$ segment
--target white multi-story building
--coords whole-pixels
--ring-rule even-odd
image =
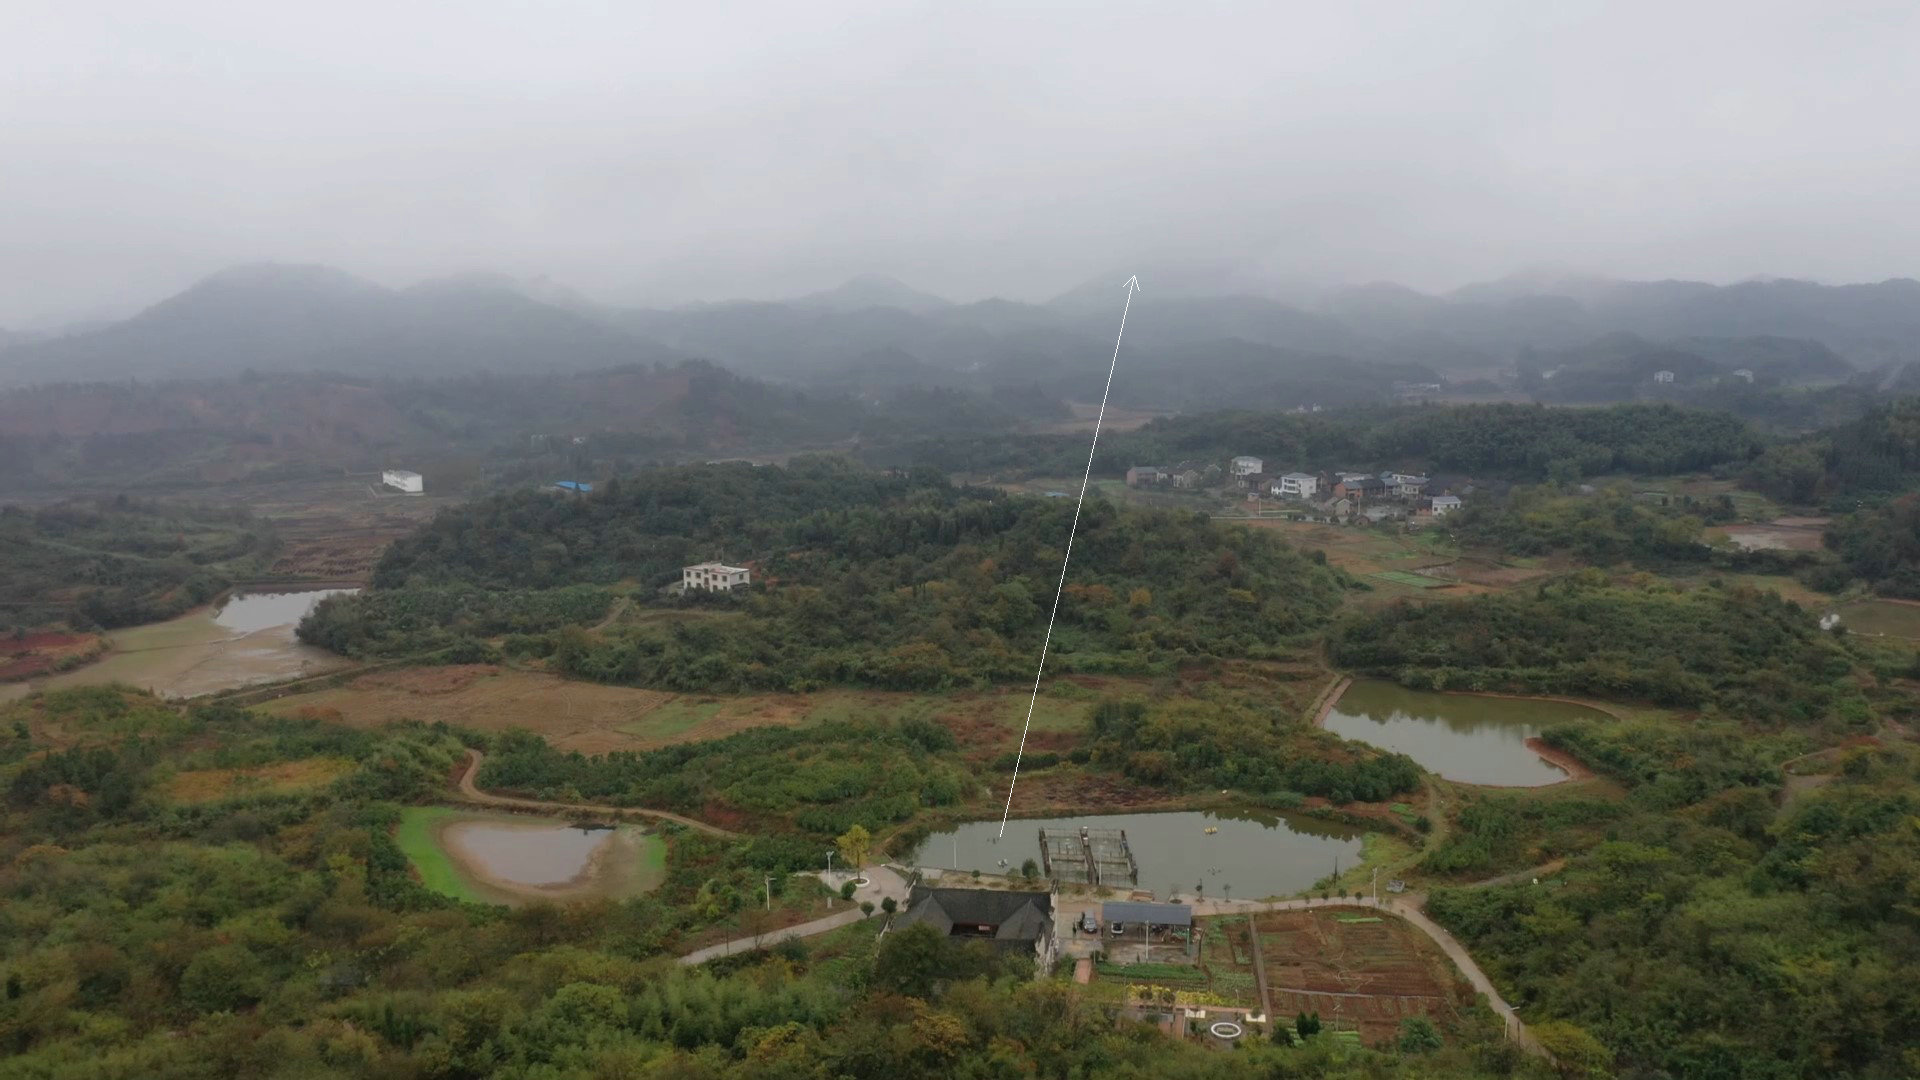
[[[424,483],[422,475],[412,471],[393,469],[383,470],[383,484],[404,493],[416,495],[424,493]]]
[[[1318,491],[1318,476],[1299,472],[1290,472],[1284,474],[1274,481],[1271,490],[1274,495],[1285,498],[1312,498]]]
[[[1404,497],[1418,496],[1429,482],[1427,476],[1391,471],[1380,473],[1380,478],[1392,494]]]
[[[1668,370],[1662,370],[1654,373],[1653,379],[1656,383],[1667,384],[1675,383],[1676,377],[1675,372]]]
[[[1231,460],[1231,470],[1233,475],[1237,477],[1252,475],[1263,472],[1263,462],[1260,458],[1249,456],[1237,456]]]
[[[746,568],[729,566],[718,563],[704,563],[683,567],[683,589],[703,589],[711,591],[727,591],[750,584],[750,571]]]
[[[1431,498],[1431,512],[1436,517],[1445,515],[1460,508],[1462,502],[1459,497],[1450,495],[1438,495]]]

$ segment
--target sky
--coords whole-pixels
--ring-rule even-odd
[[[1538,265],[1631,278],[1789,276],[1836,282],[1920,275],[1919,4],[1460,0],[1455,3],[841,3],[330,0],[326,5],[217,0],[10,0],[0,6],[0,327],[123,314],[235,262],[326,262],[391,285],[477,269],[551,278],[611,303],[648,304],[797,294],[871,271],[964,301],[993,295],[1038,301],[1103,273],[1189,262],[1233,264],[1277,285],[1393,281],[1436,291]]]

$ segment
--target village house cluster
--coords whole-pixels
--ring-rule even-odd
[[[1278,500],[1294,505],[1310,516],[1334,522],[1403,520],[1416,524],[1447,515],[1462,505],[1460,494],[1471,489],[1465,483],[1395,470],[1378,472],[1338,471],[1319,473],[1300,471],[1273,472],[1260,457],[1241,455],[1228,460],[1224,468],[1215,461],[1184,461],[1171,466],[1133,466],[1125,472],[1128,487],[1170,486],[1177,489],[1216,489],[1242,492],[1248,501]]]

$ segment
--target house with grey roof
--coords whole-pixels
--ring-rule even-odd
[[[894,923],[896,930],[918,924],[928,925],[947,937],[985,941],[998,951],[1029,955],[1044,969],[1053,963],[1056,947],[1051,896],[1046,892],[916,886],[911,890],[905,912]]]

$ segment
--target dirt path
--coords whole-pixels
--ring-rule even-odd
[[[1346,690],[1353,681],[1351,677],[1341,676],[1308,708],[1312,726],[1324,727],[1328,716]]]
[[[581,812],[618,819],[631,815],[640,815],[673,822],[717,836],[738,838],[740,834],[670,812],[642,808],[556,802],[497,795],[483,791],[476,786],[475,779],[484,756],[479,750],[468,748],[469,763],[458,782],[457,790],[462,800],[476,804],[520,809],[563,812]]]

